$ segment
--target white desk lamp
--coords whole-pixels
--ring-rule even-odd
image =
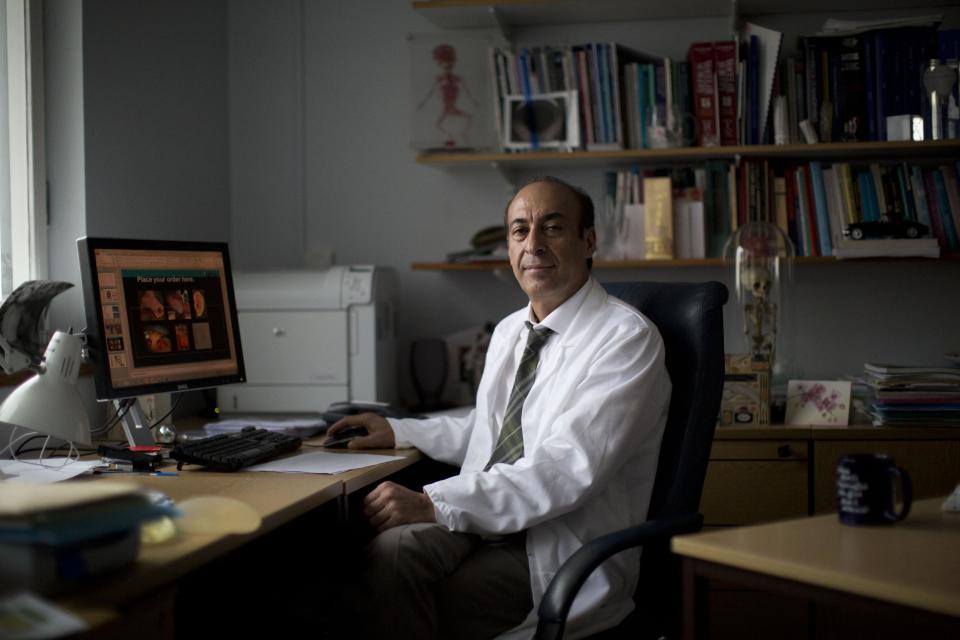
[[[17,387],[0,406],[0,422],[6,423],[70,442],[87,444],[91,442],[90,423],[77,386],[83,344],[80,336],[57,330],[46,348],[40,372]]]

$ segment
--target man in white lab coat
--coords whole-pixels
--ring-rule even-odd
[[[591,538],[645,521],[671,389],[664,363],[664,345],[655,327],[634,308],[608,295],[589,273],[596,244],[592,202],[584,192],[555,178],[538,178],[520,189],[506,208],[510,265],[530,304],[500,321],[492,335],[475,408],[468,416],[407,420],[387,419],[371,414],[350,417],[331,427],[331,435],[349,425],[363,425],[370,435],[351,442],[350,448],[416,447],[431,457],[461,467],[460,474],[414,491],[384,481],[365,499],[365,515],[380,533],[370,546],[370,604],[374,612],[369,621],[390,637],[530,637],[535,626],[535,609],[555,572],[570,555]],[[574,638],[613,626],[629,613],[638,571],[638,551],[627,551],[605,562],[585,583],[573,605],[566,636]]]

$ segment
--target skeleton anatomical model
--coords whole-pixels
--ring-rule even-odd
[[[744,270],[742,283],[745,288],[743,294],[744,332],[750,341],[754,357],[773,363],[776,330],[776,304],[772,302],[772,278],[769,269],[759,266],[751,266]]]

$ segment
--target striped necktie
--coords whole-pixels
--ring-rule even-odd
[[[529,331],[526,345],[519,364],[503,421],[498,441],[490,460],[484,470],[490,469],[493,465],[501,462],[511,464],[524,455],[521,419],[523,405],[536,377],[540,351],[553,331],[546,327],[534,328],[529,321],[525,323]]]

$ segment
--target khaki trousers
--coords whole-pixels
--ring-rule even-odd
[[[521,623],[533,607],[524,535],[520,534],[497,541],[488,541],[475,534],[452,532],[440,524],[420,523],[392,528],[378,535],[368,546],[362,601],[365,610],[362,621],[370,638],[463,639],[491,638]]]

